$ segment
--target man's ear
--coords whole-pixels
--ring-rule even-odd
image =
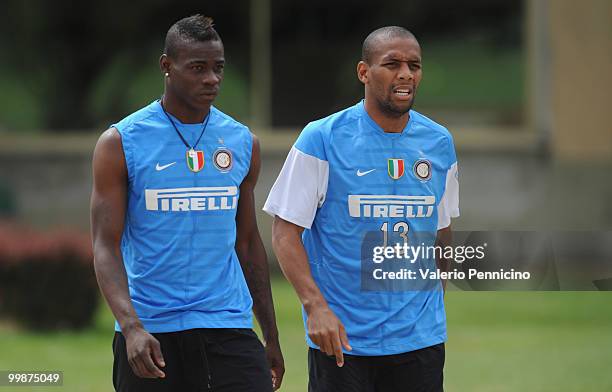
[[[160,69],[162,73],[163,74],[167,74],[170,72],[170,68],[171,62],[169,58],[166,54],[162,54],[160,57],[159,62]]]
[[[363,61],[359,61],[357,65],[357,75],[358,79],[364,84],[367,84],[368,76],[368,71],[369,67],[368,64]]]

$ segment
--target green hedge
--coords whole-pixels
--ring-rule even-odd
[[[98,292],[93,265],[93,259],[89,237],[80,233],[62,230],[45,233],[3,222],[0,226],[0,316],[17,322],[23,327],[35,330],[78,329],[91,326],[98,303]]]

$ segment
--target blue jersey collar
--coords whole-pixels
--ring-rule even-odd
[[[373,130],[374,130],[378,133],[382,134],[387,137],[394,138],[398,138],[408,134],[413,122],[414,116],[413,110],[409,110],[409,119],[407,123],[402,132],[398,133],[389,133],[384,131],[370,116],[367,112],[365,108],[365,103],[363,99],[355,105],[361,117],[363,117]]]

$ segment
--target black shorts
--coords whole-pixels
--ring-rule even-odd
[[[203,391],[226,392],[272,392],[271,375],[263,347],[256,334],[250,329],[194,329],[177,332],[152,334],[160,343],[166,366],[162,369],[166,376],[162,379],[148,379],[136,377],[128,363],[125,338],[121,333],[116,332],[113,342],[114,361],[113,370],[113,384],[117,392],[198,392]]]
[[[445,345],[441,344],[405,353],[385,356],[364,356],[344,355],[344,367],[338,367],[334,356],[329,356],[319,350],[310,348],[308,355],[309,377],[309,392],[443,392],[443,370],[445,359]]]

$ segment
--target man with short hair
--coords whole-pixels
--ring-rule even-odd
[[[283,272],[294,287],[302,304],[309,351],[309,390],[313,392],[334,391],[443,391],[444,343],[447,337],[442,284],[435,278],[429,284],[391,281],[380,283],[382,266],[374,276],[364,273],[372,260],[372,236],[385,245],[392,236],[412,244],[426,232],[436,241],[448,243],[450,236],[450,219],[459,216],[457,166],[452,137],[444,127],[411,109],[422,75],[421,47],[413,34],[401,27],[391,26],[375,30],[364,41],[361,61],[357,64],[357,75],[365,88],[365,100],[349,108],[307,125],[293,146],[264,206],[264,210],[275,217],[273,225],[273,245]],[[434,267],[448,262],[433,258]],[[431,261],[423,258],[415,266]]]
[[[223,78],[224,48],[210,18],[196,15],[177,21],[168,31],[160,64],[164,79],[164,96],[115,124],[102,134],[95,148],[93,160],[94,181],[91,202],[91,212],[95,270],[101,290],[117,321],[114,342],[113,383],[117,391],[268,391],[279,388],[285,370],[279,344],[265,251],[257,228],[253,194],[260,168],[260,150],[258,140],[246,127],[212,106]],[[262,328],[265,350],[252,329],[252,308]]]

